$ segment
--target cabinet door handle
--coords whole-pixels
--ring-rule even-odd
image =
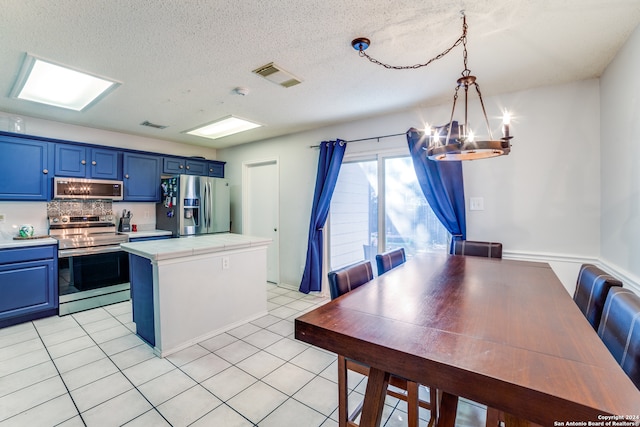
[[[81,160],[81,164],[84,165],[86,164],[86,160],[82,159],[84,160]]]
[[[190,168],[190,166],[187,165],[186,168],[188,171]]]
[[[185,167],[183,165],[179,165],[179,169],[183,169]]]
[[[95,166],[97,163],[95,160],[90,163]]]
[[[48,174],[48,169],[43,169],[43,174]]]
[[[129,179],[129,174],[125,174],[125,178],[128,179]]]

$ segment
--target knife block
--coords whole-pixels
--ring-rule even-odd
[[[121,232],[130,232],[131,230],[130,222],[130,218],[125,217],[121,217],[119,222],[118,231]]]

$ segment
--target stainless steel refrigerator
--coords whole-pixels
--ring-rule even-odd
[[[176,175],[172,176],[163,176],[161,180],[162,198],[161,202],[156,205],[156,229],[171,231],[174,237],[226,232],[230,232],[230,199],[229,184],[226,179],[187,175]]]

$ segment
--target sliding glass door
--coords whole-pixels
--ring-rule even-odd
[[[408,259],[419,252],[446,252],[449,237],[448,233],[436,218],[421,191],[409,156],[390,156],[376,155],[375,158],[349,161],[343,163],[331,203],[329,233],[330,270],[334,269],[365,259],[370,260],[375,267],[375,254],[400,247],[405,249]]]

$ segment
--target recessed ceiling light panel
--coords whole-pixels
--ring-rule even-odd
[[[83,111],[120,85],[120,83],[101,77],[76,70],[27,54],[24,60],[18,77],[11,93],[11,97],[68,109],[76,111]]]
[[[233,116],[227,116],[189,131],[185,131],[184,133],[201,137],[212,139],[216,139],[242,132],[262,126],[263,125],[253,122]]]

